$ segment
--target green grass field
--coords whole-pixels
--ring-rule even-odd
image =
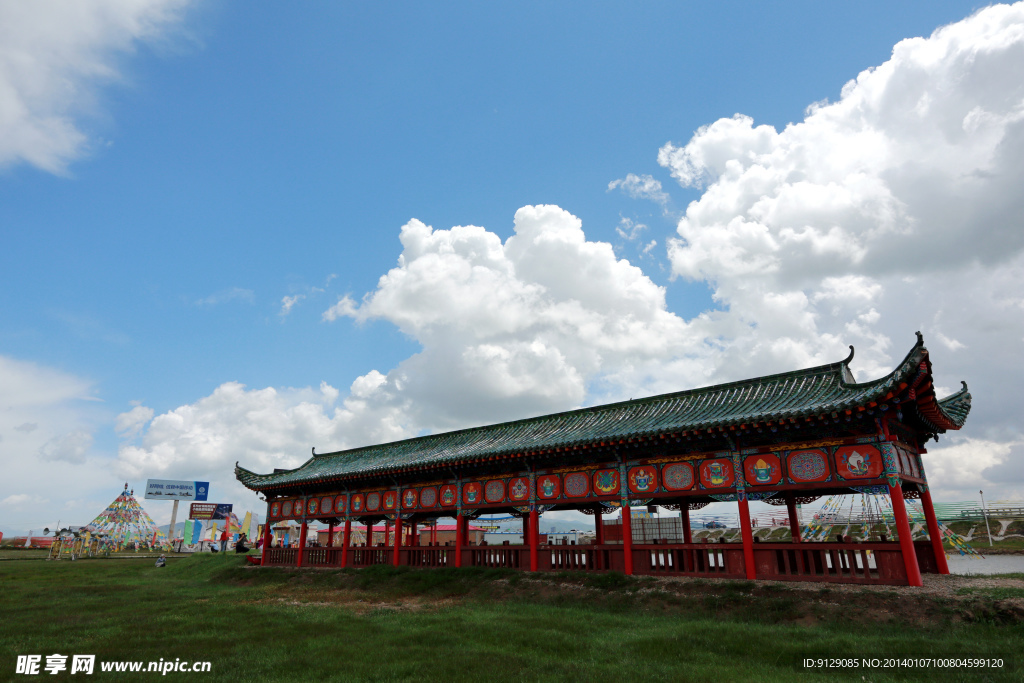
[[[1020,670],[986,671],[921,669],[891,673],[883,670],[807,671],[797,664],[803,657],[960,656],[1001,656],[1015,667],[1024,648],[1024,611],[1013,606],[1017,591],[963,593],[952,601],[881,588],[847,591],[820,585],[799,587],[722,581],[668,581],[609,574],[588,577],[570,574],[538,576],[503,570],[297,570],[243,568],[241,557],[206,555],[172,560],[161,570],[151,563],[108,560],[0,562],[0,680],[32,678],[14,675],[16,654],[96,654],[98,661],[209,660],[211,674],[167,674],[212,681],[337,680],[370,681],[782,681],[867,680],[1020,681]],[[132,674],[101,673],[97,663],[97,678],[131,678]]]

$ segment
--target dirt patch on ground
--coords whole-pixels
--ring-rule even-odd
[[[627,577],[620,575],[590,575],[570,573],[503,576],[465,582],[440,583],[423,592],[388,580],[368,581],[355,572],[324,575],[322,570],[289,570],[286,582],[262,586],[263,596],[253,601],[289,605],[334,607],[362,614],[377,611],[404,611],[439,610],[468,601],[485,602],[514,601],[572,605],[589,604],[631,612],[656,611],[763,620],[809,626],[841,620],[867,624],[891,622],[923,627],[962,621],[986,621],[1003,624],[1024,624],[1024,579],[957,575],[925,575],[923,587],[878,586],[832,583],[721,580],[681,577]],[[236,583],[248,582],[242,576]]]

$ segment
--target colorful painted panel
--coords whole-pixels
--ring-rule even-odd
[[[303,500],[296,500],[293,505],[293,515],[296,517],[304,517],[305,503]]]
[[[414,489],[407,489],[402,493],[402,507],[407,509],[416,507],[418,502],[418,492]]]
[[[618,493],[620,488],[620,479],[618,470],[608,469],[596,471],[593,476],[593,482],[595,494],[600,496],[613,495]]]
[[[380,494],[375,492],[366,495],[366,509],[369,511],[377,511],[380,507]]]
[[[790,453],[787,460],[787,467],[790,478],[795,482],[810,482],[823,481],[829,477],[829,469],[824,451],[818,449],[797,451]]]
[[[514,501],[519,501],[526,500],[529,495],[529,480],[523,477],[513,478],[509,483],[509,498]]]
[[[565,492],[568,497],[583,497],[588,495],[589,491],[589,477],[586,473],[580,472],[565,474],[564,481],[564,488]]]
[[[561,489],[561,483],[558,475],[543,475],[537,477],[537,494],[539,498],[546,499],[556,498],[560,495]]]
[[[278,518],[281,514],[281,504],[278,502],[273,502],[270,507],[270,517],[274,518]]]
[[[292,515],[293,501],[285,501],[282,506],[282,517],[291,517]]]
[[[427,507],[427,508],[435,506],[437,502],[437,489],[433,487],[428,487],[420,490],[420,503],[421,507]]]
[[[463,485],[463,505],[475,505],[483,502],[483,488],[481,482],[470,482]]]
[[[643,494],[655,492],[658,488],[657,477],[657,469],[653,466],[641,466],[631,468],[628,473],[629,488],[631,492]]]
[[[383,494],[383,505],[386,510],[393,510],[396,508],[398,496],[395,491],[388,491]]]
[[[365,509],[365,496],[362,494],[354,494],[351,499],[351,509],[353,513],[362,513]]]
[[[334,501],[334,506],[335,512],[339,514],[343,514],[347,512],[346,503],[346,495],[338,495]]]
[[[686,490],[692,488],[694,481],[694,477],[692,465],[688,463],[674,463],[664,466],[662,472],[662,482],[665,488],[669,490]]]
[[[307,508],[309,516],[314,516],[318,514],[319,508],[319,502],[317,498],[312,498],[308,500]]]
[[[446,507],[455,506],[457,502],[457,491],[455,485],[446,485],[441,488],[440,497],[441,504]]]
[[[882,476],[884,467],[880,451],[876,447],[869,445],[843,446],[837,449],[834,458],[838,475],[844,479],[878,478]]]
[[[700,480],[704,487],[709,488],[714,488],[733,487],[735,480],[733,464],[731,460],[723,458],[709,460],[703,461],[699,466],[699,474]]]
[[[746,483],[753,486],[757,486],[777,484],[782,479],[782,471],[781,462],[778,456],[771,453],[749,456],[744,459],[744,472]]]
[[[334,511],[333,498],[329,496],[324,496],[320,501],[320,512],[325,515],[330,514]]]
[[[505,497],[505,485],[503,480],[493,480],[487,482],[485,488],[485,498],[488,503],[498,503],[503,501]]]

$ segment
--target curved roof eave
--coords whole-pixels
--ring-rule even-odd
[[[259,475],[236,466],[236,478],[253,490],[345,477],[381,475],[410,467],[442,467],[467,460],[490,458],[632,438],[831,414],[883,401],[916,381],[930,384],[931,364],[920,331],[915,344],[893,371],[880,378],[862,383],[853,382],[849,367],[854,350],[842,361],[804,369],[662,395],[575,410],[328,453],[316,454],[299,467],[286,473]],[[922,418],[940,430],[961,428],[971,404],[965,383],[963,390],[938,402],[933,400],[920,411]]]

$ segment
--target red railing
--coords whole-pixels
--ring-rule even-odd
[[[500,545],[498,546],[472,546],[468,548],[468,557],[469,566],[484,567],[500,567],[518,569],[529,569],[529,546],[522,546]]]
[[[776,580],[817,581],[903,585],[907,583],[906,569],[898,542],[880,542],[876,543],[776,543],[755,545],[754,552],[755,567],[758,578]]]
[[[303,562],[303,566],[340,566],[343,550],[339,547],[314,547],[304,549]]]
[[[297,565],[298,549],[294,548],[270,548],[265,551],[267,554],[267,565],[282,566],[292,566]]]
[[[634,572],[641,574],[720,577],[725,578],[745,578],[743,551],[741,544],[672,544],[635,546],[632,551]]]
[[[606,554],[608,550],[599,550],[597,546],[552,545],[547,547],[545,554],[549,556],[548,560],[540,565],[555,571],[593,571],[598,570],[598,564],[597,557],[599,553]]]
[[[400,551],[400,559],[403,564],[414,567],[439,567],[452,566],[454,562],[454,548],[438,546],[414,546]]]
[[[351,549],[349,557],[351,561],[349,566],[356,567],[364,567],[374,565],[384,565],[393,563],[393,548],[387,547],[356,547]]]
[[[855,543],[806,543],[754,543],[755,574],[757,579],[906,585],[907,577],[899,542]],[[633,566],[635,574],[739,578],[746,577],[742,544],[737,543],[720,543],[633,545]],[[622,544],[599,545],[546,545],[538,547],[538,570],[543,571],[624,571],[624,557]],[[303,567],[340,567],[343,553],[348,552],[348,567],[392,564],[394,560],[394,547],[350,548],[326,547],[308,548],[303,551]],[[462,566],[511,568],[524,570],[530,567],[530,548],[524,545],[463,546]],[[455,548],[446,546],[415,546],[399,549],[400,565],[415,567],[450,567],[455,565]],[[273,566],[296,566],[299,550],[292,548],[272,548],[267,550],[267,564]],[[936,571],[930,543],[914,544],[922,572]]]

